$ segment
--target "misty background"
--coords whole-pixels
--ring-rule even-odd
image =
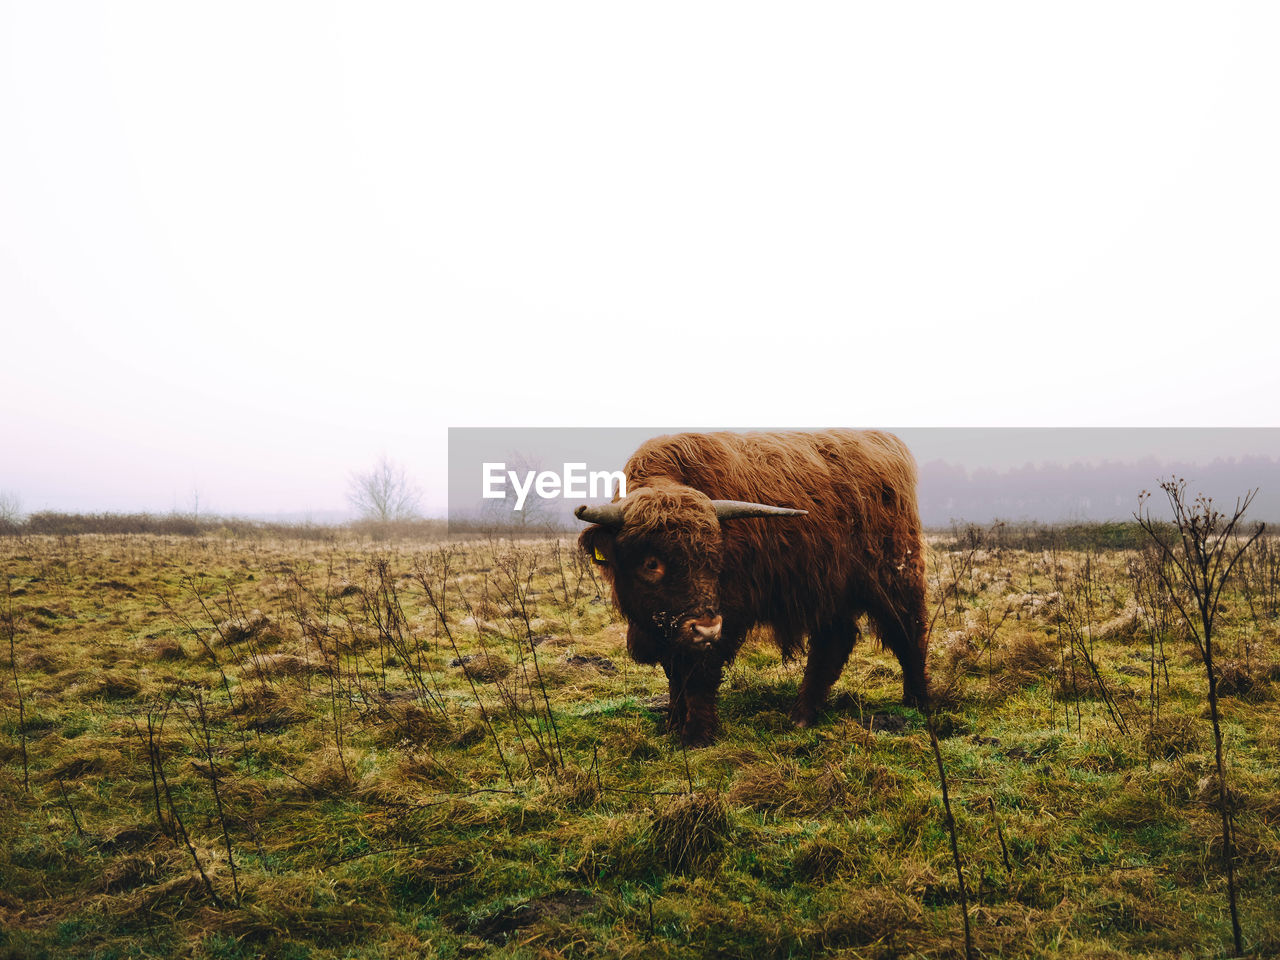
[[[1250,490],[1259,491],[1248,512],[1248,519],[1267,521],[1272,528],[1280,517],[1280,461],[1262,456],[1198,463],[1147,459],[1132,463],[1117,462],[1031,465],[1004,471],[983,468],[970,471],[944,461],[932,461],[921,466],[919,492],[922,521],[929,527],[942,527],[954,522],[988,523],[997,519],[1062,523],[1134,519],[1140,491],[1151,492],[1150,513],[1157,518],[1170,519],[1170,511],[1155,479],[1186,478],[1190,493],[1211,495],[1220,507],[1231,507]]]
[[[423,513],[448,509],[448,428],[505,424],[604,427],[672,423],[1055,427],[1274,427],[1280,307],[1280,125],[1268,122],[1280,84],[1280,5],[1260,2],[1034,5],[1005,0],[877,5],[819,2],[789,9],[721,2],[623,7],[578,2],[462,4],[315,2],[176,4],[153,0],[0,3],[0,493],[28,511],[174,511],[323,520],[349,517],[348,477],[389,456],[421,486]],[[1227,434],[1196,449],[1063,446],[1063,438],[915,443],[927,511],[1080,516],[1118,509],[1165,469],[1136,470],[1115,487],[1097,482],[1097,465],[1280,458],[1273,441]],[[1246,470],[1221,495],[1268,482]]]
[[[959,522],[987,523],[998,520],[1062,523],[1132,519],[1141,491],[1152,492],[1151,513],[1160,518],[1168,511],[1158,483],[1176,477],[1186,481],[1191,495],[1205,493],[1223,507],[1257,489],[1249,518],[1280,522],[1280,428],[888,428],[910,447],[919,467],[918,499],[924,524],[938,529]],[[479,527],[577,528],[572,511],[589,496],[540,498],[531,487],[521,510],[515,509],[516,494],[506,473],[503,500],[483,498],[485,464],[499,464],[523,478],[543,470],[562,475],[566,463],[585,464],[585,471],[622,471],[630,454],[647,439],[688,429],[747,429],[714,427],[538,428],[450,428],[446,449],[414,448],[418,461],[440,462],[448,483],[441,489],[388,454],[330,479],[341,482],[341,494],[318,507],[282,510],[221,508],[216,474],[209,485],[198,482],[169,504],[139,498],[121,507],[104,501],[87,476],[74,493],[60,499],[37,495],[28,500],[15,488],[0,488],[0,521],[44,511],[76,513],[137,512],[205,517],[226,516],[283,523],[332,524],[366,517],[385,521],[421,517],[447,519],[469,531]]]

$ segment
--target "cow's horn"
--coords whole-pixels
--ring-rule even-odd
[[[575,511],[575,516],[582,521],[598,524],[607,527],[618,527],[622,525],[623,519],[623,511],[620,503],[613,503],[601,506],[580,505]]]
[[[808,511],[758,503],[730,500],[712,500],[717,516],[721,520],[760,517],[785,516],[795,516],[806,515]]]

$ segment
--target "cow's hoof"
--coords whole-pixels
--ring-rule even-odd
[[[791,718],[794,724],[797,728],[804,729],[811,727],[816,723],[818,715],[818,711],[812,708],[796,705],[791,712]]]
[[[706,731],[686,731],[681,737],[682,745],[688,748],[699,748],[711,745],[716,739],[714,732]]]

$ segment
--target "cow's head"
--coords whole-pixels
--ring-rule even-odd
[[[722,564],[721,522],[745,518],[802,515],[805,511],[756,503],[712,499],[692,487],[670,482],[657,482],[631,491],[625,499],[603,507],[580,506],[574,515],[594,525],[582,532],[578,544],[593,558],[612,585],[617,605],[628,622],[628,650],[637,661],[649,663],[660,661],[663,651],[677,645],[692,651],[711,649],[719,638],[721,629],[719,586]]]

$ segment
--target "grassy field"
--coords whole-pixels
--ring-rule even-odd
[[[686,752],[663,733],[665,677],[626,660],[622,625],[569,541],[388,544],[144,536],[0,537],[0,726],[0,957],[660,957],[957,956],[963,953],[961,904],[927,727],[921,713],[902,708],[899,667],[871,641],[859,645],[820,724],[797,731],[786,718],[800,677],[762,638],[749,644],[721,687],[723,735],[713,747]],[[1231,949],[1205,674],[1193,644],[1152,583],[1149,559],[1134,550],[1014,549],[990,540],[933,543],[930,562],[936,619],[930,651],[937,715],[977,951],[992,957],[1222,956]],[[1262,540],[1224,597],[1217,648],[1245,945],[1262,956],[1280,953],[1280,709],[1274,544]]]

